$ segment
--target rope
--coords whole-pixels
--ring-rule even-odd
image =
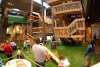
[[[23,53],[24,57],[25,57],[29,60],[34,64],[39,65],[37,66],[44,67],[34,61],[32,59],[25,55],[25,53]]]
[[[24,52],[22,52],[24,56],[25,57],[33,63],[41,67],[44,67],[34,61],[30,58],[27,56],[26,56]],[[11,58],[13,58],[17,56],[17,54],[13,56],[6,59],[2,59],[3,61],[8,60]]]
[[[15,55],[5,59],[2,59],[3,61],[8,60],[11,58],[13,58],[17,56],[17,54]]]

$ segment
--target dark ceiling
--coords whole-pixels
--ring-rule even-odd
[[[96,20],[96,22],[100,21],[100,0],[82,0],[83,9],[84,15],[84,16],[86,19],[86,21],[91,22],[95,22]],[[86,3],[87,3],[87,4],[86,5]]]

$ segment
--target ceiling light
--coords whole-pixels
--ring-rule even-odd
[[[2,1],[3,0],[0,0],[0,5]]]
[[[35,2],[41,5],[42,5],[42,0],[32,0]],[[49,5],[45,2],[43,2],[43,6],[47,8],[51,7],[49,6],[51,5]]]

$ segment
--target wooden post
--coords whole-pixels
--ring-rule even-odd
[[[44,0],[41,0],[42,4],[41,6],[42,8],[42,29],[41,27],[42,31],[42,37],[45,38],[45,25],[44,14],[44,5],[43,7]]]
[[[6,31],[8,23],[8,13],[7,2],[9,1],[5,0],[2,0],[1,6],[2,14],[0,26],[0,32],[1,30],[0,37],[0,42],[4,42],[6,39]]]
[[[31,36],[32,34],[32,20],[33,19],[29,18],[29,24],[27,26],[27,34],[28,32]],[[31,0],[31,3],[29,16],[32,16],[33,8],[33,4],[34,0]]]

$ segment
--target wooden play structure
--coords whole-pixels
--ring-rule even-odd
[[[81,19],[75,19],[69,26],[65,27],[56,27],[54,28],[55,36],[58,38],[63,38],[61,37],[66,38],[70,37],[73,38],[79,38],[80,39],[84,37],[84,33],[80,33],[85,30],[85,19],[83,18],[79,18]],[[76,33],[76,34],[75,35],[75,33]]]
[[[84,39],[85,35],[84,31],[85,33],[85,20],[82,16],[81,10],[82,12],[82,7],[80,1],[76,1],[74,2],[69,2],[60,4],[53,6],[52,10],[53,12],[54,17],[58,18],[56,20],[55,18],[55,23],[54,32],[56,37],[59,38],[71,38],[81,41],[85,40]],[[69,21],[70,20],[72,21]]]
[[[76,2],[71,2],[58,5],[54,6],[53,7],[52,9],[54,17],[58,18],[56,19],[50,19],[52,20],[52,24],[43,23],[46,24],[44,26],[46,27],[41,27],[41,26],[33,28],[32,29],[32,33],[40,33],[45,32],[45,34],[46,34],[50,32],[54,32],[56,39],[63,38],[72,38],[77,39],[83,41],[84,39],[85,33],[82,32],[85,32],[85,20],[86,19],[82,18],[81,10],[82,8],[80,2],[81,1],[74,1]],[[63,16],[67,15],[66,14],[74,16],[72,15],[77,14],[79,14],[80,17],[74,19],[73,21],[69,22],[64,20],[63,17]],[[38,13],[39,16],[37,17],[40,17],[41,19],[41,17]],[[57,19],[61,19],[59,20],[57,22]],[[47,20],[46,22],[51,22]],[[53,25],[50,27],[48,26]],[[70,6],[70,7],[67,6],[71,5]],[[70,24],[65,24],[68,23]],[[65,9],[64,7],[65,5]]]

